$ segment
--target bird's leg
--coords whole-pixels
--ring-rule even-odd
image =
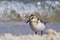
[[[41,35],[43,35],[43,31],[41,31]]]
[[[34,33],[37,34],[37,32]]]

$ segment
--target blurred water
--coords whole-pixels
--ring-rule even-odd
[[[10,33],[14,35],[25,35],[30,34],[34,34],[34,32],[30,29],[29,25],[24,22],[0,22],[0,34]],[[59,32],[60,32],[60,23],[47,23],[46,25],[46,29],[45,30],[49,29],[53,29]],[[40,32],[39,31],[39,33],[40,33]]]

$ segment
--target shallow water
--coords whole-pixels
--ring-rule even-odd
[[[30,29],[29,25],[24,22],[0,22],[0,34],[10,33],[14,35],[25,35],[30,34],[34,34],[34,32]],[[46,29],[44,30],[50,29],[54,29],[56,31],[60,32],[60,23],[47,23],[46,25]],[[38,35],[40,33],[39,31]]]

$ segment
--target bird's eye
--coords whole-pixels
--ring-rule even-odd
[[[30,19],[33,19],[33,17],[30,17]]]
[[[33,18],[34,17],[30,18],[33,19]]]

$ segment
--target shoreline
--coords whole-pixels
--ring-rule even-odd
[[[52,29],[48,29],[47,31],[46,29],[46,34],[41,35],[43,36],[37,35],[33,35],[29,34],[29,35],[17,36],[13,35],[9,33],[7,33],[3,35],[0,36],[0,40],[60,40],[60,33],[55,31]]]

